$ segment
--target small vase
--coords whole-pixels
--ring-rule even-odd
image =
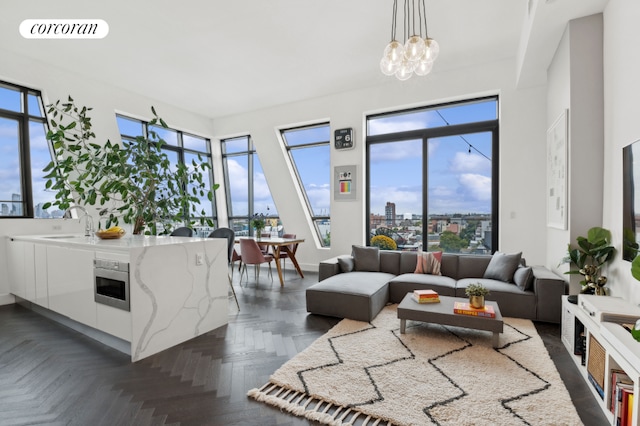
[[[480,309],[484,308],[485,305],[484,300],[484,296],[469,296],[469,302],[471,307],[473,308]]]

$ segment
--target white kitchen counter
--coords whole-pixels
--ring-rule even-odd
[[[7,239],[12,287],[12,293],[35,304],[87,326],[130,343],[130,353],[133,361],[139,360],[226,324],[228,320],[228,267],[226,239],[159,236],[140,236],[126,235],[120,239],[105,240],[77,235],[26,235],[12,236]],[[130,312],[94,302],[93,261],[94,257],[129,262],[130,298]]]
[[[177,237],[167,236],[154,236],[132,235],[128,234],[119,239],[106,239],[102,240],[97,237],[89,237],[81,235],[65,234],[52,234],[50,235],[30,235],[12,236],[11,238],[15,240],[35,242],[45,244],[62,246],[79,248],[84,247],[88,249],[95,249],[103,251],[112,251],[127,252],[132,249],[176,244],[192,243],[200,241],[206,241],[206,238]]]

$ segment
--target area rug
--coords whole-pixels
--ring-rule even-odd
[[[504,332],[500,336],[499,348],[493,349],[491,333],[460,328],[408,321],[406,334],[400,334],[395,305],[389,305],[370,323],[345,319],[276,371],[262,388],[248,391],[249,396],[295,415],[329,425],[582,425],[567,391],[532,322],[524,319],[504,318]]]

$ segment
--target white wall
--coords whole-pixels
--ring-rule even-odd
[[[373,88],[345,93],[214,120],[216,138],[250,134],[254,142],[275,203],[287,231],[296,233],[307,241],[298,248],[298,259],[304,269],[316,269],[319,261],[333,256],[350,253],[352,244],[365,243],[364,190],[364,122],[366,114],[498,93],[500,97],[500,219],[499,249],[508,252],[522,251],[530,264],[544,264],[546,243],[543,230],[545,225],[545,176],[546,140],[545,87],[522,90],[515,89],[515,61],[506,60],[473,68],[447,72],[401,82],[381,76],[381,85]],[[331,248],[321,248],[304,215],[300,196],[295,186],[278,137],[278,128],[303,124],[323,120],[330,120],[332,130],[347,127],[355,128],[356,149],[349,151],[331,151],[331,166],[357,165],[359,200],[351,202],[340,201],[331,203]]]
[[[640,283],[630,275],[630,263],[621,258],[622,238],[622,148],[632,142],[640,138],[640,103],[638,99],[640,92],[640,79],[637,74],[640,67],[640,52],[636,47],[640,39],[640,28],[637,24],[637,18],[640,14],[640,3],[626,0],[610,0],[604,14],[604,57],[605,129],[603,209],[603,226],[611,230],[614,244],[619,251],[616,258],[609,268],[608,275],[609,280],[607,284],[611,291],[611,295],[625,298],[635,304],[640,303]]]
[[[547,100],[547,128],[551,126],[564,110],[568,110],[569,121],[568,128],[568,226],[567,230],[547,228],[547,263],[560,274],[569,269],[568,265],[556,266],[566,254],[567,243],[575,244],[576,236],[586,236],[588,229],[595,226],[602,226],[602,218],[604,123],[602,46],[603,21],[601,13],[569,22],[548,71]],[[571,278],[570,294],[578,293],[581,287],[579,283],[580,277],[576,275]]]
[[[1,51],[2,63],[0,70],[0,80],[11,82],[32,88],[42,90],[45,104],[53,102],[59,99],[66,100],[68,95],[72,96],[77,104],[94,108],[91,114],[93,130],[97,136],[96,143],[104,143],[107,139],[121,141],[115,117],[116,111],[147,120],[152,117],[150,106],[155,106],[157,112],[169,125],[182,130],[209,137],[213,133],[211,120],[175,108],[169,105],[106,85],[63,71],[53,69],[46,64],[23,57],[10,52]],[[49,219],[1,219],[0,224],[0,304],[10,302],[14,299],[8,295],[9,287],[6,259],[5,236],[10,235],[21,235],[42,233],[74,232],[79,233],[85,230],[78,220],[68,221]]]

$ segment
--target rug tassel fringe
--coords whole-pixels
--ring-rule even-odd
[[[323,408],[321,413],[315,409],[322,408],[320,400],[312,410],[306,408],[314,398],[310,398],[304,405],[298,405],[304,395],[303,395],[294,403],[289,401],[296,399],[296,393],[286,401],[280,396],[270,395],[266,393],[274,391],[275,385],[268,388],[266,385],[259,389],[255,388],[248,391],[247,395],[255,399],[256,401],[263,402],[300,417],[304,417],[310,420],[331,426],[349,426],[353,423],[343,423],[345,417],[351,410],[342,411],[341,407],[337,406],[338,408],[333,415],[326,412],[334,405],[328,402]],[[282,394],[283,388],[276,390],[276,395]],[[287,396],[291,391],[287,390],[284,395]],[[339,419],[334,418],[336,415],[340,415]]]

